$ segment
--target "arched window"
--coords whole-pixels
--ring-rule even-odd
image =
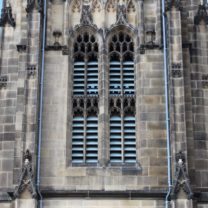
[[[109,104],[110,118],[110,163],[136,163],[136,137],[135,114],[135,81],[134,58],[134,45],[131,36],[121,31],[113,35],[109,43],[109,92],[110,100]]]
[[[72,142],[72,164],[89,163],[97,163],[98,159],[98,44],[94,35],[87,32],[78,35],[74,44],[74,59],[73,82],[73,107]]]

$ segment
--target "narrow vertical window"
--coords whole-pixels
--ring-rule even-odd
[[[114,35],[113,35],[109,43],[109,91],[110,101],[109,105],[110,117],[110,163],[136,163],[136,142],[135,109],[135,87],[134,52],[134,47],[132,38],[128,34],[120,32]]]
[[[73,82],[73,110],[72,133],[72,164],[79,164],[84,163],[89,164],[98,163],[98,57],[97,59],[98,51],[98,45],[95,36],[86,32],[85,33],[78,35],[74,44],[74,59]]]

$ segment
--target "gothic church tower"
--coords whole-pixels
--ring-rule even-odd
[[[145,208],[208,208],[208,203],[208,30],[208,7],[206,1],[196,0],[2,0],[0,23],[0,208]]]

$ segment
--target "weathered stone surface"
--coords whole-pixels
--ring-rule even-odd
[[[129,1],[124,10],[117,15],[116,3],[112,1],[102,2],[98,0],[90,1],[92,12],[89,16],[83,8],[81,0],[74,1],[49,1],[47,7],[47,14],[46,47],[59,43],[63,50],[45,51],[45,56],[43,92],[43,102],[41,158],[41,187],[52,190],[73,191],[125,191],[134,190],[142,192],[154,190],[158,191],[167,189],[166,117],[165,104],[165,89],[163,63],[161,16],[161,4],[160,0]],[[197,189],[205,191],[208,187],[208,106],[207,67],[208,63],[207,34],[206,18],[207,12],[199,13],[198,8],[201,0],[188,1],[168,1],[170,7],[167,11],[168,27],[169,102],[170,118],[170,133],[173,173],[175,166],[174,154],[180,151],[184,151],[192,185]],[[14,28],[5,23],[4,28],[0,28],[0,65],[1,77],[7,76],[0,84],[0,190],[12,190],[18,181],[18,176],[22,168],[23,152],[29,148],[34,158],[32,162],[35,171],[38,131],[38,118],[40,85],[42,14],[38,12],[38,5],[32,5],[26,13],[25,9],[31,1],[17,1],[11,1],[12,13],[16,24]],[[136,164],[110,164],[109,119],[109,42],[113,33],[118,33],[123,30],[134,38],[135,88],[136,148]],[[98,113],[98,163],[92,166],[84,164],[76,166],[72,166],[72,111],[73,69],[74,53],[73,44],[77,34],[92,30],[98,39],[99,48],[98,61],[98,90],[99,94]],[[113,200],[93,199],[73,199],[69,198],[44,200],[44,207],[50,208],[57,207],[135,207],[160,208],[164,207],[164,201],[159,197],[152,199],[117,199]],[[0,203],[1,208],[18,208],[35,207],[35,201],[30,201],[30,194],[25,194],[18,202]],[[192,208],[192,202],[186,201],[184,195],[180,193],[177,201],[173,202],[174,208]],[[25,45],[27,50],[17,51],[17,45]],[[119,49],[123,37],[119,37],[116,45]],[[199,17],[199,24],[194,25],[195,16]],[[116,21],[126,25],[115,27]],[[81,15],[89,18],[80,22]],[[54,31],[59,33],[61,37],[54,37]],[[198,204],[198,208],[204,208],[208,205]],[[80,23],[89,24],[81,27]]]

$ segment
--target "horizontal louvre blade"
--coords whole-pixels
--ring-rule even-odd
[[[88,62],[87,67],[87,94],[98,94],[98,62],[94,62],[96,61],[92,62]]]
[[[121,64],[122,63],[118,62],[113,61],[115,62],[110,62],[110,71],[109,76],[110,82],[109,87],[110,93],[111,95],[116,94],[121,94]]]
[[[75,117],[73,118],[72,129],[72,163],[83,163],[84,161],[84,118],[82,117]]]
[[[115,116],[114,116],[110,118],[110,161],[113,163],[118,163],[122,162],[122,152],[121,135],[121,117]]]
[[[126,163],[135,163],[136,161],[136,142],[135,125],[136,127],[135,121],[135,117],[127,116],[129,117],[124,117],[124,159]]]
[[[73,94],[76,95],[84,95],[85,83],[85,62],[75,62],[74,65],[73,83]]]
[[[86,163],[97,163],[98,159],[98,118],[94,116],[91,116],[87,118],[87,129],[86,134],[87,132],[86,139]]]
[[[124,94],[134,94],[134,63],[130,61],[126,61],[128,62],[123,62],[123,86]]]

